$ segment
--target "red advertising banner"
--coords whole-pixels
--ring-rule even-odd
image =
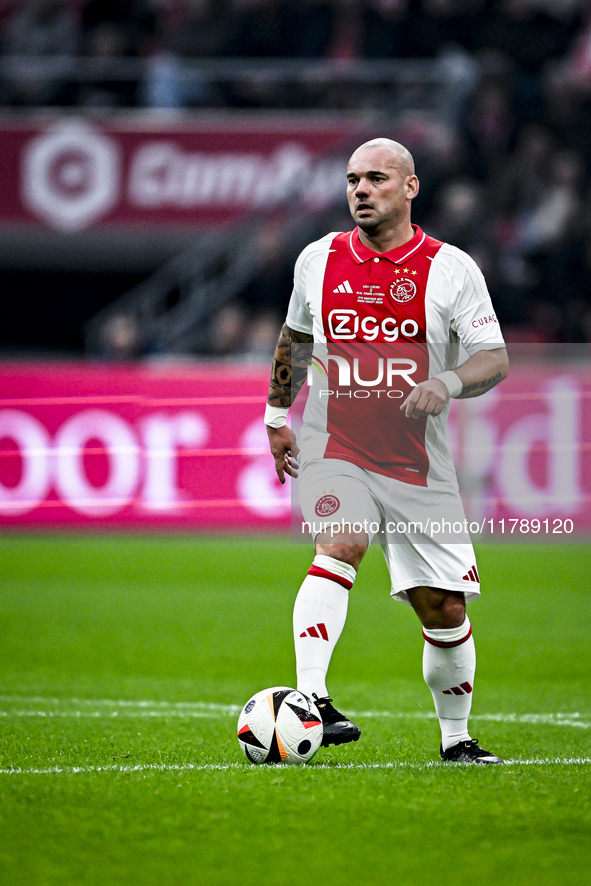
[[[262,417],[269,376],[267,367],[211,365],[133,365],[7,363],[0,366],[0,525],[6,528],[65,528],[219,530],[288,530],[290,523],[290,481],[282,488],[275,476]],[[588,364],[548,364],[514,361],[509,379],[482,397],[453,402],[449,425],[449,437],[459,474],[473,540],[487,536],[499,540],[575,541],[591,530],[591,369]]]
[[[289,524],[290,489],[276,481],[262,418],[268,385],[268,372],[259,369],[229,369],[217,366],[181,368],[62,364],[10,364],[1,366],[0,423],[0,525],[8,526],[68,527],[227,529],[275,528],[280,523]]]
[[[188,123],[155,123],[153,117],[137,122],[101,122],[67,116],[48,120],[0,121],[0,188],[3,198],[0,208],[0,225],[34,225],[63,232],[75,232],[107,226],[210,226],[237,219],[243,212],[269,211],[293,197],[305,209],[322,209],[344,191],[343,157],[331,155],[351,134],[344,122],[319,121],[311,117],[306,123],[286,117],[269,118],[267,122],[242,122],[226,116],[197,118]]]

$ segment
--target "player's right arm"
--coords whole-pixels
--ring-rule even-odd
[[[286,422],[287,411],[294,401],[306,378],[307,360],[304,355],[295,355],[292,349],[292,344],[304,344],[314,342],[311,334],[296,331],[284,324],[279,337],[273,359],[267,406],[267,416],[274,414],[276,427],[270,426],[267,422],[267,430],[271,452],[274,459],[276,472],[281,483],[285,483],[285,473],[297,478],[297,455],[299,451],[295,437]]]
[[[292,404],[300,390],[306,377],[307,365],[307,359],[303,355],[295,356],[292,352],[292,343],[300,344],[313,343],[313,335],[291,329],[288,325],[283,325],[274,354],[268,399],[268,404],[275,407],[289,408]],[[306,349],[298,349],[302,351]]]

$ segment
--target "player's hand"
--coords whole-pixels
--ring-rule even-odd
[[[275,462],[275,467],[279,481],[283,484],[285,483],[285,472],[295,479],[298,477],[298,471],[299,465],[297,459],[300,450],[297,444],[296,437],[287,424],[280,428],[272,428],[267,426],[267,431],[269,439],[270,449]]]
[[[406,417],[417,419],[423,416],[439,415],[449,400],[449,390],[440,379],[432,378],[415,386],[400,407]]]

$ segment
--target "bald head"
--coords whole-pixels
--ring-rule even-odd
[[[413,175],[415,172],[414,160],[410,152],[401,144],[389,138],[374,138],[360,145],[352,155],[351,160],[363,151],[376,148],[384,150],[385,160],[388,163],[387,156],[390,155],[392,164],[398,167],[404,175]]]

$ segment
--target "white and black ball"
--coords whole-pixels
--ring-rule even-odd
[[[321,745],[323,734],[322,718],[314,702],[298,690],[280,686],[263,690],[253,695],[244,707],[238,721],[238,740],[245,755],[250,762],[256,764],[268,763],[303,764],[310,761]]]

